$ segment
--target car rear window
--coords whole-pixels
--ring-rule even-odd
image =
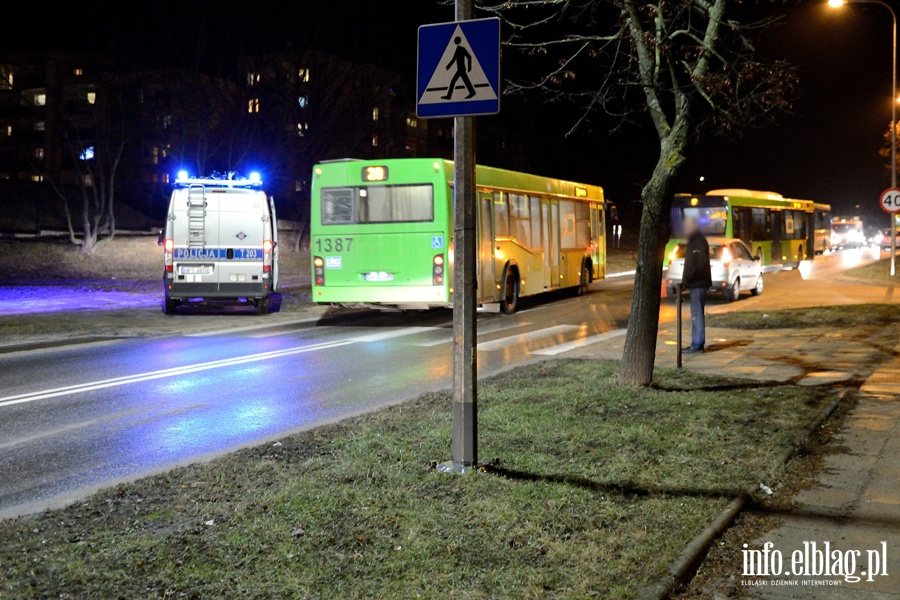
[[[710,257],[712,259],[721,259],[722,257],[723,245],[712,245],[712,243],[709,247]],[[680,243],[675,249],[675,259],[681,259],[685,258],[685,253],[686,245]]]

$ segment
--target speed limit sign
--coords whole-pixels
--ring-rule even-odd
[[[900,212],[900,188],[888,188],[881,193],[880,200],[880,205],[885,212],[893,214],[894,213]]]

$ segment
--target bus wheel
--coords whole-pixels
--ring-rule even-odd
[[[733,302],[739,299],[740,291],[740,279],[736,278],[734,282],[729,287],[725,292],[725,296],[728,301]]]
[[[501,300],[501,309],[505,314],[510,315],[516,312],[519,298],[519,282],[514,268],[507,268],[503,297]]]
[[[267,297],[256,300],[257,315],[268,315],[270,306],[269,297]]]
[[[763,277],[761,274],[758,277],[756,284],[751,291],[752,296],[758,296],[762,294],[764,288]]]

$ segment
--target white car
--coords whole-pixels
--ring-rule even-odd
[[[760,256],[754,256],[743,241],[733,238],[708,238],[712,280],[711,292],[721,292],[730,301],[736,301],[742,291],[748,291],[755,296],[763,292],[763,277]],[[670,252],[668,272],[665,277],[667,297],[672,298],[676,296],[676,285],[682,282],[685,254],[685,244],[681,243]]]

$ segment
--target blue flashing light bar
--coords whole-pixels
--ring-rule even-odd
[[[209,177],[201,178],[195,178],[189,177],[187,171],[181,169],[178,173],[174,182],[175,188],[180,188],[189,187],[193,185],[200,185],[208,187],[249,188],[261,188],[262,184],[262,178],[258,172],[254,172],[247,178],[241,176],[233,172],[224,175],[215,173]]]

